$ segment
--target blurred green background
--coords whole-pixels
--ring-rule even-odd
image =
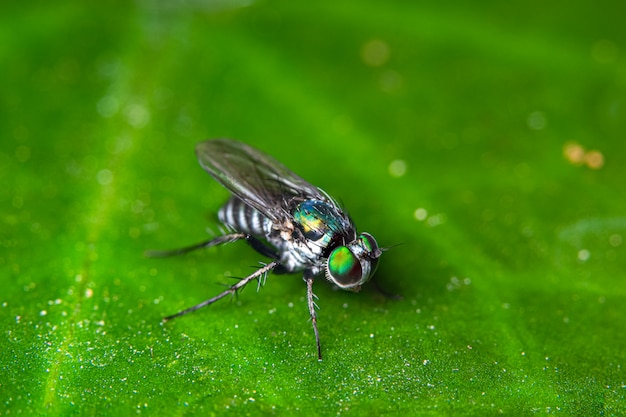
[[[626,284],[626,178],[626,49],[625,8],[616,1],[431,3],[424,2],[322,1],[303,5],[288,1],[143,1],[131,2],[11,2],[0,5],[0,176],[0,328],[0,412],[5,414],[88,415],[292,415],[299,412],[315,415],[507,414],[623,415],[626,411]],[[145,259],[142,251],[183,246],[206,239],[206,229],[218,230],[215,213],[229,195],[197,165],[193,150],[196,143],[210,137],[236,137],[263,150],[342,201],[361,231],[372,232],[382,246],[395,246],[384,254],[376,278],[383,288],[404,296],[400,301],[386,299],[369,286],[358,294],[335,291],[321,277],[316,284],[324,361],[318,363],[300,275],[272,275],[258,294],[254,284],[231,302],[225,301],[162,326],[160,318],[218,293],[232,276],[245,276],[263,259],[242,243],[167,259]]]

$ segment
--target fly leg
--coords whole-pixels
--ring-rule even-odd
[[[322,361],[321,346],[318,328],[317,325],[317,318],[315,310],[317,306],[314,300],[318,297],[314,296],[312,285],[313,287],[314,276],[310,272],[306,271],[304,273],[304,280],[307,286],[307,299],[310,316],[313,327],[316,340],[317,347],[318,361]]]
[[[221,299],[230,294],[232,294],[244,287],[250,282],[263,276],[263,275],[268,273],[278,265],[277,261],[274,261],[258,269],[253,273],[247,277],[242,279],[228,289],[217,295],[196,305],[169,316],[163,318],[164,322],[168,321],[177,317],[182,316],[195,311],[201,308],[209,305]]]
[[[233,233],[224,235],[189,246],[177,249],[160,251],[158,250],[150,250],[145,252],[145,256],[155,258],[167,257],[185,254],[198,249],[211,247],[227,243],[230,243],[242,239],[248,239],[249,235],[242,233]]]

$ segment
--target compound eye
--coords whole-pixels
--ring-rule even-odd
[[[369,276],[371,277],[377,269],[378,262],[381,252],[376,241],[373,236],[368,233],[364,233],[359,236],[363,249],[364,247],[367,252],[369,254],[367,259],[369,263]]]
[[[359,288],[363,275],[362,267],[358,258],[345,246],[340,246],[332,251],[328,259],[327,275],[328,279],[340,287],[346,289],[355,288]]]
[[[363,247],[370,253],[375,253],[379,250],[378,245],[376,241],[372,235],[368,233],[362,233],[359,237],[359,238],[362,242]]]

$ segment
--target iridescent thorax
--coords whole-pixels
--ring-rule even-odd
[[[318,242],[326,246],[336,239],[336,235],[340,234],[343,239],[353,239],[354,231],[348,218],[340,213],[335,207],[325,202],[316,200],[308,200],[299,204],[294,211],[293,215],[295,223],[298,225],[305,238],[314,241]]]

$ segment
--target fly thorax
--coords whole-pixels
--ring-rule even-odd
[[[298,204],[293,213],[294,221],[305,245],[317,256],[326,256],[329,248],[339,241],[353,239],[354,232],[354,228],[350,220],[347,215],[339,210],[337,206],[318,200],[308,200]]]
[[[354,239],[354,228],[348,217],[335,206],[320,200],[308,200],[296,202],[291,211],[291,221],[287,221],[283,224],[275,225],[281,233],[274,232],[268,236],[268,241],[279,250],[281,266],[287,271],[292,272],[306,269],[315,275],[322,272],[325,267],[326,258],[334,246]]]

